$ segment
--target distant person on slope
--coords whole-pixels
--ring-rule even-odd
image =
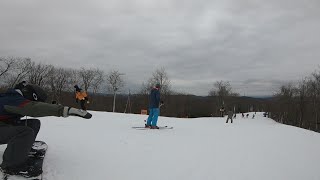
[[[223,117],[224,117],[225,110],[226,109],[222,106],[219,111],[220,111],[220,116]]]
[[[159,128],[157,125],[158,118],[160,111],[160,107],[162,104],[162,102],[160,100],[160,85],[158,82],[152,89],[149,96],[149,115],[147,121],[147,122],[145,125],[146,128],[156,129],[160,129]]]
[[[32,118],[28,119],[20,119],[24,116],[38,117],[55,116],[60,117],[77,116],[88,119],[89,119],[93,116],[89,113],[82,110],[56,104],[46,103],[45,102],[47,95],[45,91],[37,85],[28,84],[24,81],[16,85],[14,89],[8,89],[6,93],[0,93],[0,144],[7,144],[6,150],[4,151],[2,164],[0,166],[1,169],[4,173],[14,175],[20,175],[32,177],[40,175],[42,172],[31,167],[28,159],[28,155],[33,153],[37,150],[32,149],[32,146],[40,129],[40,120]]]
[[[228,112],[228,116],[226,122],[227,124],[228,122],[229,118],[230,119],[232,124],[233,122],[233,111],[230,109]]]
[[[80,100],[81,109],[83,110],[87,110],[86,106],[84,105],[87,103],[89,103],[88,97],[87,93],[80,88],[79,89],[78,85],[76,85],[74,86],[75,90],[75,94],[76,102],[78,103]]]

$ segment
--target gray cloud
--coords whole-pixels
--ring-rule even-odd
[[[76,68],[85,67],[97,67],[107,72],[112,69],[117,69],[126,74],[128,88],[138,89],[142,82],[148,79],[154,70],[161,67],[166,69],[171,79],[174,90],[200,95],[206,95],[215,81],[221,80],[230,81],[234,89],[241,94],[250,95],[270,95],[283,83],[287,81],[297,81],[313,72],[319,64],[320,32],[319,12],[320,2],[316,0],[301,1],[295,0],[290,1],[282,0],[261,1],[247,0],[242,1],[230,0],[224,1],[210,0],[188,1],[168,0],[156,0],[146,1],[142,0],[124,1],[115,0],[99,1],[95,0],[89,1],[47,1],[33,0],[27,1],[12,0],[0,2],[0,56],[18,56],[29,57],[38,62],[46,62],[59,66]]]

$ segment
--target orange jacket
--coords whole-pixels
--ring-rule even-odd
[[[76,94],[76,99],[81,100],[83,100],[87,99],[87,93],[84,91],[80,91],[82,92],[77,91]]]

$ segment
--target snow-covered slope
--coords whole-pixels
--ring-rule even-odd
[[[131,127],[136,126],[143,126],[147,116],[140,115],[100,112],[93,112],[93,119],[87,120],[75,117],[63,118],[51,117],[41,118],[42,127],[37,139],[46,141],[49,146],[44,166],[44,180],[51,180],[185,180],[320,180],[320,134],[314,132],[276,123],[272,120],[262,117],[262,113],[257,113],[256,118],[241,118],[239,114],[232,124],[225,124],[226,118],[208,118],[184,119],[160,117],[158,122],[159,126],[167,125],[174,126],[174,129],[155,130],[137,130]],[[2,154],[6,146],[0,145],[0,154]]]

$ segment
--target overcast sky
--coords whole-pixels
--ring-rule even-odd
[[[229,81],[235,91],[243,95],[272,95],[282,83],[298,81],[319,69],[320,61],[320,0],[314,0],[182,0],[53,0],[0,0],[0,56],[30,57],[33,61],[46,63],[61,67],[80,68],[98,68],[106,72],[117,70],[125,74],[125,78],[128,88],[135,89],[148,79],[156,69],[163,67],[167,72],[171,81],[173,90],[198,95],[206,95],[216,81]]]

